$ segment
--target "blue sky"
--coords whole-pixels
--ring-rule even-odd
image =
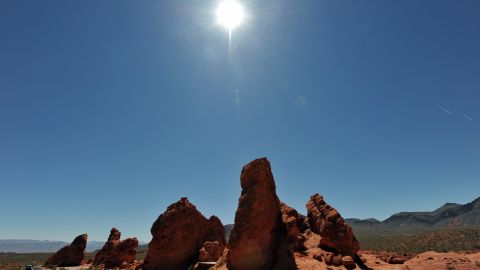
[[[242,166],[257,157],[266,156],[270,159],[280,199],[303,212],[310,195],[318,191],[346,217],[383,219],[398,211],[432,210],[447,202],[466,203],[480,196],[480,88],[479,1],[353,1],[283,0],[243,1],[248,16],[246,22],[234,32],[230,48],[226,31],[214,22],[217,1],[38,1],[6,0],[0,3],[0,238],[71,240],[77,234],[88,232],[91,240],[106,240],[110,227],[118,227],[125,236],[136,236],[143,241],[149,241],[151,223],[172,203],[186,195],[204,215],[216,214],[226,223],[232,223],[240,193],[239,175]]]

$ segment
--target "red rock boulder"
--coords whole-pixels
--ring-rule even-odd
[[[184,270],[193,265],[198,261],[200,250],[204,247],[204,243],[208,241],[212,242],[217,241],[219,245],[217,249],[222,251],[214,254],[222,254],[226,241],[224,227],[218,218],[214,216],[207,220],[186,197],[169,206],[165,212],[159,216],[152,226],[151,231],[152,239],[148,247],[148,251],[143,264],[143,270]],[[209,259],[217,260],[213,254],[209,254]]]
[[[71,244],[66,246],[62,248],[49,258],[47,260],[44,265],[49,266],[55,265],[56,266],[61,267],[80,266],[85,257],[85,249],[87,244],[88,236],[87,234],[83,234],[76,237]]]
[[[205,241],[207,242],[203,243],[202,247],[199,252],[198,262],[216,262],[218,258],[222,255],[223,251],[218,241]]]
[[[342,258],[342,263],[345,268],[351,270],[349,269],[354,269],[356,268],[356,264],[354,260],[351,256],[345,256],[343,257]]]
[[[324,201],[323,197],[318,194],[313,194],[307,204],[308,219],[312,232],[319,234],[321,236],[320,245],[322,249],[346,256],[354,257],[360,248],[360,244],[355,237],[351,228],[340,215],[337,210],[329,205]]]
[[[416,254],[410,253],[402,253],[392,252],[382,251],[378,251],[374,253],[376,253],[376,257],[381,260],[390,264],[402,264],[406,261],[412,259],[415,255]]]
[[[135,238],[129,238],[124,240],[120,240],[121,235],[120,231],[112,227],[108,240],[100,251],[96,254],[92,264],[97,265],[104,264],[105,268],[109,269],[118,268],[123,268],[133,264],[135,261],[138,245],[138,240]]]

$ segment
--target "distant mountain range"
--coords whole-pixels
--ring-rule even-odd
[[[351,226],[356,233],[370,233],[374,234],[391,233],[412,233],[442,229],[454,229],[480,226],[480,197],[471,202],[466,204],[447,203],[435,210],[430,212],[402,212],[395,214],[383,221],[379,221],[375,219],[346,219],[347,223]]]
[[[51,252],[55,252],[64,246],[70,244],[62,241],[51,241],[45,240],[43,241],[39,240],[9,239],[7,240],[0,240],[0,252],[5,252],[28,253]],[[89,252],[97,250],[103,247],[104,242],[95,241],[87,242],[87,248],[85,249]]]

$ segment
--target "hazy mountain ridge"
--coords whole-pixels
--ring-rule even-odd
[[[435,230],[439,229],[460,228],[480,226],[480,197],[471,202],[466,204],[447,203],[435,210],[430,212],[401,212],[393,215],[383,221],[379,221],[375,219],[364,219],[364,220],[352,218],[346,220],[352,227],[356,233],[374,233],[397,232],[413,232]]]
[[[69,243],[61,241],[37,240],[21,239],[9,239],[1,240],[0,238],[0,252],[6,252],[27,253],[50,252],[55,252],[64,246],[69,244]],[[87,243],[86,251],[90,252],[102,248],[105,242],[95,241],[91,241]]]

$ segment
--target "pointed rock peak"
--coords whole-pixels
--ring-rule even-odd
[[[117,229],[116,228],[112,228],[110,232],[110,234],[107,241],[109,241],[120,240],[121,236],[121,232]]]
[[[241,174],[241,185],[242,189],[247,189],[251,187],[259,184],[264,185],[275,192],[275,185],[272,174],[271,170],[270,163],[267,158],[261,158],[254,160],[243,167]]]
[[[82,250],[85,250],[87,244],[88,238],[88,234],[83,234],[78,236],[72,241],[71,246],[76,247]]]
[[[87,234],[83,234],[78,236],[74,239],[70,245],[65,246],[59,250],[53,255],[49,258],[47,260],[45,263],[46,266],[56,266],[60,267],[75,266],[79,266],[82,262],[85,256],[85,249],[87,244],[88,236]]]
[[[327,203],[324,200],[323,196],[318,194],[319,193],[317,193],[313,194],[310,198],[310,201],[314,203],[314,204],[320,206],[320,205],[324,205]]]
[[[174,203],[167,207],[167,212],[169,211],[186,208],[191,208],[196,210],[196,209],[195,205],[190,202],[187,197],[182,197],[180,200]]]
[[[97,265],[104,264],[105,268],[108,269],[120,268],[125,266],[134,264],[135,262],[138,245],[138,240],[135,238],[129,238],[124,240],[120,240],[121,233],[117,228],[112,228],[109,235],[108,240],[101,249],[96,254],[93,261],[93,265]]]
[[[226,258],[226,268],[233,270],[253,270],[276,269],[293,269],[295,266],[289,267],[292,263],[293,256],[287,242],[283,241],[285,236],[282,220],[282,215],[280,211],[280,202],[276,193],[274,179],[271,170],[269,161],[265,158],[261,158],[252,161],[243,167],[240,178],[242,191],[235,217],[235,224],[232,229],[227,249],[228,251]],[[275,268],[275,265],[282,265],[283,268]]]

